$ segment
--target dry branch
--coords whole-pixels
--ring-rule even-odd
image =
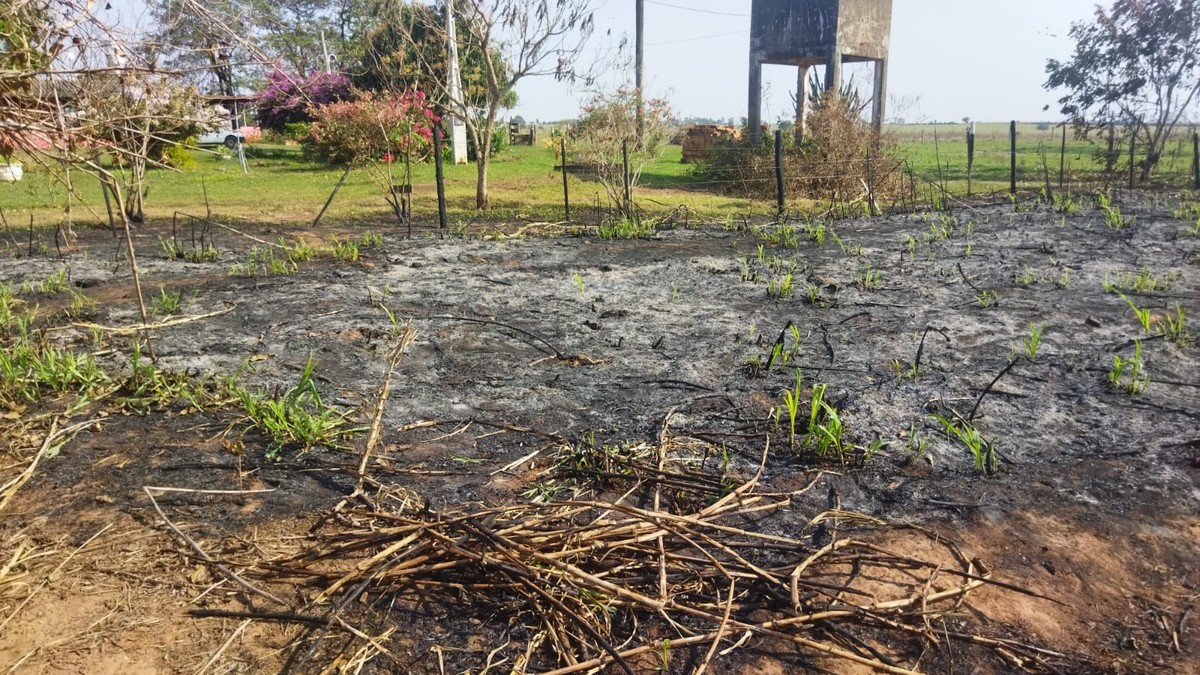
[[[454,603],[456,613],[505,615],[526,622],[528,636],[542,635],[528,645],[517,641],[490,651],[532,669],[565,674],[614,667],[633,673],[641,668],[634,658],[681,649],[698,650],[694,656],[704,670],[744,642],[718,652],[722,638],[738,633],[756,636],[767,644],[789,643],[817,659],[833,659],[891,673],[914,673],[920,661],[912,640],[935,646],[948,639],[1002,651],[1008,665],[1062,657],[1022,643],[973,634],[967,630],[931,632],[932,621],[954,614],[972,591],[990,582],[990,571],[951,541],[925,528],[893,524],[842,510],[819,512],[798,525],[794,520],[794,498],[815,486],[820,477],[794,494],[769,494],[756,491],[769,449],[754,475],[734,486],[694,486],[704,500],[666,500],[672,483],[687,483],[679,451],[699,442],[667,437],[665,430],[650,477],[613,500],[597,498],[499,506],[471,511],[387,513],[374,506],[342,508],[321,523],[303,549],[291,555],[240,564],[240,575],[265,584],[298,584],[315,592],[269,620],[305,624],[314,607],[334,606],[348,644],[328,649],[343,654],[370,647],[364,654],[389,654],[385,638],[361,639],[412,624],[402,607],[429,601]],[[894,553],[872,540],[894,532],[924,539],[922,557]],[[369,596],[394,609],[382,613],[351,600]],[[815,543],[810,535],[819,528],[836,533],[832,541]],[[664,629],[679,637],[668,644],[660,638]]]

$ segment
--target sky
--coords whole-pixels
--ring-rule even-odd
[[[1057,95],[1044,89],[1046,59],[1069,57],[1072,46],[1066,35],[1072,23],[1093,17],[1096,0],[894,0],[888,99],[918,96],[919,104],[903,114],[907,121],[957,121],[967,116],[979,122],[1058,120]],[[680,117],[741,118],[746,115],[750,0],[646,0],[645,70],[648,95],[667,98]],[[512,112],[528,119],[552,120],[575,117],[588,92],[546,78],[528,79],[517,86],[521,104]],[[764,120],[793,117],[791,97],[796,88],[796,68],[764,66]],[[635,0],[596,0],[596,35],[592,41],[593,53],[606,43],[608,30],[615,38],[634,33]],[[845,77],[854,72],[856,81],[870,83],[871,69],[863,66],[848,66]],[[609,86],[633,81],[632,70],[609,77]]]
[[[907,122],[958,121],[967,116],[979,122],[1058,120],[1057,95],[1043,89],[1046,59],[1069,57],[1072,46],[1066,35],[1072,23],[1093,17],[1097,0],[893,0],[889,101],[905,97],[919,101],[909,110],[890,109],[889,118],[902,114]],[[648,96],[666,98],[678,116],[739,120],[746,115],[750,0],[646,0],[646,83]],[[546,121],[575,118],[590,92],[546,77],[528,78],[518,84],[519,104],[511,113],[529,119]],[[634,33],[635,0],[594,0],[596,30],[584,56],[588,62],[611,50],[608,46]],[[767,122],[793,117],[791,97],[796,88],[796,69],[782,66],[764,66],[763,118]],[[127,20],[144,12],[143,0],[113,0],[112,5]],[[844,76],[867,85],[872,79],[869,65],[847,65]],[[612,87],[633,82],[632,65],[624,71],[611,71],[602,84]]]

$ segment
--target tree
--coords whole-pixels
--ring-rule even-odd
[[[81,201],[72,177],[78,170],[96,177],[116,201],[116,210],[124,227],[127,260],[130,264],[143,327],[148,321],[131,228],[131,215],[136,215],[145,192],[141,182],[146,165],[162,165],[154,145],[205,123],[197,114],[195,92],[178,88],[178,74],[159,70],[158,45],[130,38],[126,32],[104,21],[95,0],[9,0],[0,6],[0,121],[26,159],[43,169],[49,179],[65,188],[64,233],[70,246],[72,204]],[[152,357],[149,332],[144,333]],[[127,209],[127,195],[136,203]]]
[[[1073,23],[1070,32],[1075,47],[1071,58],[1064,62],[1052,59],[1047,62],[1047,90],[1066,89],[1066,95],[1059,99],[1062,114],[1069,118],[1081,135],[1100,126],[1120,125],[1145,149],[1146,159],[1141,162],[1141,178],[1145,181],[1159,162],[1166,144],[1200,91],[1200,4],[1195,0],[1115,0],[1110,10],[1097,6],[1094,21]]]
[[[72,105],[76,118],[94,126],[99,135],[94,141],[94,151],[110,152],[122,168],[116,175],[123,193],[118,200],[124,207],[126,217],[133,223],[144,223],[145,179],[150,166],[168,167],[167,154],[169,148],[218,124],[216,111],[201,98],[194,87],[181,85],[176,78],[137,70],[117,74],[101,71],[84,74],[80,77]]]
[[[361,33],[373,18],[371,0],[150,0],[149,5],[160,36],[156,49],[166,66],[187,72],[198,85],[225,95],[233,95],[236,90],[247,87],[258,73],[257,67],[294,73],[310,73],[325,70],[335,59],[348,64],[354,58]],[[330,64],[326,63],[325,52],[330,53]],[[244,65],[254,66],[243,74]]]
[[[499,113],[512,98],[517,83],[526,77],[553,76],[560,80],[573,80],[582,76],[575,68],[594,27],[590,0],[453,0],[457,18],[460,55],[466,83],[474,80],[467,68],[473,63],[461,57],[475,49],[479,55],[475,63],[479,71],[480,97],[467,86],[461,94],[453,93],[439,63],[427,57],[423,49],[411,50],[420,61],[421,71],[427,75],[432,98],[445,103],[445,111],[464,123],[477,149],[477,208],[485,210],[489,207],[488,174],[492,139]],[[399,26],[402,38],[409,44],[420,45],[426,40],[415,32],[419,25],[411,22]],[[442,22],[427,26],[430,40],[448,45],[448,37]]]
[[[206,18],[195,13],[190,0],[154,0],[149,7],[160,36],[153,58],[161,61],[163,66],[179,71],[195,84],[213,93],[232,96],[240,86],[237,65],[246,57],[238,44],[223,31],[216,28]],[[234,0],[208,0],[206,8],[222,18],[223,22],[239,34],[248,35],[254,30],[248,18],[258,9],[252,0],[249,13],[242,10]]]
[[[449,70],[449,53],[445,22],[448,2],[440,2],[436,5],[408,4],[389,7],[383,20],[364,37],[365,46],[360,68],[354,75],[354,83],[361,88],[379,91],[426,91],[433,106],[444,111],[452,108],[446,99],[449,89],[438,85],[444,82]],[[488,88],[485,72],[483,51],[470,33],[460,33],[457,40],[462,88],[461,102],[478,118],[486,108]],[[489,57],[503,79],[508,78],[508,66],[501,54],[492,49]],[[516,92],[510,89],[502,96],[501,109],[511,109],[517,102]],[[467,20],[458,6],[455,16],[460,26]]]
[[[573,127],[570,134],[572,151],[575,159],[593,169],[612,202],[621,205],[624,216],[633,217],[632,204],[625,204],[623,149],[629,151],[630,185],[637,185],[644,167],[661,155],[669,140],[667,128],[672,116],[668,102],[664,99],[644,100],[645,109],[642,128],[642,142],[639,147],[639,91],[629,86],[609,93],[600,92],[593,95],[583,108],[583,116]]]
[[[392,188],[396,182],[393,170],[393,163],[403,156],[406,172],[413,160],[419,160],[432,150],[433,128],[439,120],[422,92],[410,91],[398,96],[367,93],[357,100],[336,102],[317,106],[312,110],[315,121],[306,142],[315,153],[330,161],[366,168],[381,190],[398,219],[403,222],[406,218],[401,199]]]
[[[16,0],[0,8],[0,96],[7,101],[19,96],[28,91],[35,71],[44,66],[49,57],[44,50],[44,42],[50,27],[44,6],[31,0]]]

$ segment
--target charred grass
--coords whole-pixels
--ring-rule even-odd
[[[127,282],[100,232],[67,262],[43,254],[8,258],[0,298],[5,458],[0,506],[8,517],[0,535],[0,655],[11,664],[100,663],[108,639],[134,662],[188,670],[588,672],[737,672],[755,668],[953,672],[965,665],[998,672],[1152,672],[1183,667],[1197,640],[1188,623],[1196,587],[1197,352],[1184,335],[1197,312],[1196,238],[1182,235],[1170,202],[1131,198],[1119,205],[1131,222],[1115,230],[1095,204],[1064,218],[1050,204],[1003,205],[880,219],[755,222],[650,232],[640,240],[514,237],[496,240],[328,237],[306,257],[292,236],[270,245],[223,235],[220,258],[191,260],[158,246],[160,232],[142,232],[144,274],[174,306],[146,331],[136,327]],[[291,263],[286,274],[230,274],[229,265],[268,250]],[[126,598],[55,619],[51,608],[118,585]],[[1128,369],[1113,381],[1113,362],[1138,362],[1137,388]],[[173,638],[193,628],[204,637],[192,650]],[[1133,320],[1130,303],[1162,319]],[[1136,288],[1142,275],[1171,284]],[[787,277],[793,293],[769,292]]]

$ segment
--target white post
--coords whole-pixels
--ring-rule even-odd
[[[325,67],[326,73],[328,74],[332,73],[330,54],[327,48],[324,29],[321,32],[321,44]]]
[[[453,12],[453,2],[447,2],[447,23],[449,66],[448,78],[449,82],[448,89],[452,107],[465,111],[466,107],[463,103],[463,97],[455,22]],[[450,138],[453,162],[457,164],[465,164],[468,160],[466,129],[464,122],[455,111],[450,114],[450,123],[451,131]]]

